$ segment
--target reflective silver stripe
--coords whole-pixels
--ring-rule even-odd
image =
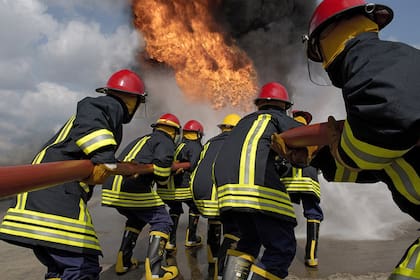
[[[410,269],[411,269],[415,270],[417,261],[420,255],[419,256],[420,250],[418,242],[415,246],[417,247],[414,251],[410,256],[409,262],[408,263],[406,267]]]
[[[144,208],[145,207],[151,207],[164,205],[164,203],[159,195],[154,191],[149,192],[145,193],[131,193],[123,192],[125,193],[118,192],[114,192],[106,189],[102,189],[102,204],[107,205],[113,206],[132,207]]]
[[[419,205],[420,203],[420,195],[415,188],[417,184],[420,192],[420,180],[416,172],[413,167],[402,158],[395,160],[390,165],[385,168],[385,171],[390,177],[398,191],[406,198],[413,203]],[[412,179],[417,181],[414,183],[411,179],[410,175],[407,173],[408,169],[412,169],[413,177]],[[401,166],[404,163],[406,167]]]
[[[350,126],[346,120],[342,134],[341,141],[341,147],[350,158],[356,163],[358,167],[365,169],[383,169],[385,165],[389,164],[394,158],[398,158],[411,149],[401,150],[391,150],[364,142],[358,139],[354,136]]]
[[[171,171],[171,167],[160,167],[154,164],[153,163],[154,173],[157,176],[164,177],[168,177],[170,175]]]
[[[57,234],[49,232],[42,231],[42,227],[40,230],[32,230],[25,228],[24,228],[17,226],[7,225],[11,222],[5,222],[1,225],[0,229],[0,233],[3,229],[9,230],[18,231],[23,234],[21,234],[21,236],[25,236],[26,235],[22,233],[27,233],[36,235],[40,237],[43,236],[56,239],[65,239],[62,243],[66,244],[65,240],[66,241],[72,241],[77,242],[83,244],[89,244],[95,246],[99,246],[99,241],[98,243],[96,238],[90,235],[88,236],[96,239],[94,240],[90,240],[83,238],[75,238],[73,233],[62,230],[63,234]],[[38,227],[40,226],[33,225],[32,226]],[[81,233],[76,233],[82,235],[84,235]],[[55,229],[55,231],[59,230],[60,229]]]
[[[223,197],[219,199],[219,208],[228,207],[237,207],[239,208],[244,207],[268,211],[286,215],[291,217],[295,217],[295,212],[287,207],[283,207],[277,203],[264,203],[261,198],[257,201],[250,200],[245,197],[240,197],[231,196],[227,197]]]
[[[94,232],[94,228],[95,227],[86,225],[68,222],[64,221],[64,220],[31,215],[25,213],[19,212],[14,212],[10,209],[4,218],[4,220],[11,219],[15,221],[29,223],[25,221],[21,221],[20,217],[21,218],[29,219],[31,220],[45,222],[50,223],[56,225],[68,226],[74,228],[81,229],[83,233],[85,230]],[[12,217],[16,217],[15,219]]]
[[[271,189],[267,187],[261,187],[257,186],[253,187],[252,186],[230,185],[225,185],[218,188],[218,196],[220,200],[220,197],[228,193],[245,193],[250,195],[263,196],[267,198],[279,201],[284,200],[282,201],[289,202],[291,206],[289,195],[279,190]]]
[[[140,139],[132,148],[127,154],[124,158],[124,160],[122,161],[129,162],[130,162],[135,159],[135,158],[142,148],[151,137],[152,136],[148,136]]]
[[[258,143],[259,137],[257,137],[262,131],[260,130],[265,130],[267,125],[267,121],[271,119],[271,116],[267,114],[262,114],[264,115],[260,115],[252,127],[256,126],[250,131],[251,133],[249,139],[245,147],[241,148],[243,152],[245,149],[245,165],[240,167],[243,168],[244,174],[243,181],[239,183],[248,184],[255,182],[250,182],[251,172],[255,172],[255,166],[251,166],[251,161],[257,156],[251,151]],[[248,134],[247,137],[248,139]]]
[[[369,154],[359,149],[351,143],[351,142],[346,133],[342,133],[342,140],[354,154],[356,157],[362,159],[362,160],[370,163],[381,164],[386,164],[390,162],[390,158],[383,157],[379,157],[374,155]]]
[[[116,142],[113,136],[114,135],[104,134],[103,135],[99,135],[90,140],[86,142],[85,142],[79,146],[86,154],[89,154],[94,151],[105,146],[111,145],[116,145]],[[102,142],[104,143],[100,144],[98,144]],[[95,146],[96,144],[96,147],[92,147]]]

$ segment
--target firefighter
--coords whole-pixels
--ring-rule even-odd
[[[384,5],[367,3],[362,0],[323,0],[315,10],[310,23],[307,45],[307,57],[316,62],[321,62],[333,85],[341,89],[346,111],[344,126],[341,131],[333,117],[328,117],[328,131],[329,145],[321,149],[310,164],[319,168],[328,181],[370,182],[381,181],[385,183],[392,194],[393,200],[402,211],[420,222],[420,149],[418,145],[420,136],[420,99],[418,98],[420,85],[420,50],[402,43],[380,40],[378,36],[379,31],[392,21],[393,15],[392,9]],[[420,239],[417,239],[408,249],[392,273],[390,279],[420,279],[420,263],[415,261],[419,258]],[[282,138],[273,136],[276,141],[282,146]],[[280,152],[290,152],[286,145],[285,150]]]
[[[283,177],[281,179],[287,188],[287,190],[293,203],[300,204],[302,201],[303,214],[306,219],[306,232],[305,261],[305,265],[311,268],[316,268],[318,264],[317,252],[318,244],[320,223],[323,219],[323,213],[320,204],[320,197],[321,193],[320,186],[318,179],[318,170],[312,166],[308,166],[304,168],[297,168],[289,166],[287,174]],[[295,120],[307,126],[312,120],[312,115],[308,112],[299,110],[293,110],[292,115]]]
[[[296,219],[292,203],[285,186],[280,180],[280,175],[277,171],[275,164],[276,153],[270,148],[271,134],[303,125],[287,115],[287,111],[292,105],[285,87],[278,83],[270,82],[263,86],[254,102],[258,110],[242,118],[226,139],[220,149],[214,164],[214,174],[221,217],[228,215],[236,220],[240,231],[240,237],[235,250],[228,250],[222,279],[245,279],[249,273],[249,279],[278,279],[285,278],[288,274],[288,269],[295,255],[296,245],[294,230]],[[262,246],[266,247],[259,264],[254,264]]]
[[[98,256],[103,254],[87,207],[87,202],[91,195],[95,184],[101,184],[108,176],[115,174],[113,170],[116,162],[115,152],[121,142],[123,124],[129,123],[140,103],[144,103],[146,95],[143,82],[137,74],[127,69],[123,69],[111,75],[106,86],[95,90],[106,95],[95,97],[86,97],[78,102],[76,112],[46,144],[33,160],[31,164],[36,164],[56,161],[89,159],[95,164],[92,174],[83,182],[76,181],[57,185],[46,189],[18,194],[14,202],[14,206],[9,208],[0,227],[0,239],[16,245],[31,248],[40,262],[48,268],[44,279],[99,279],[100,268]]]
[[[207,235],[208,269],[210,278],[218,280],[218,276],[222,277],[224,262],[227,250],[233,247],[239,239],[239,230],[234,220],[225,220],[221,221],[219,211],[216,188],[213,178],[213,163],[221,146],[232,130],[240,120],[239,114],[228,114],[218,126],[221,131],[218,135],[208,140],[204,146],[197,166],[191,176],[191,187],[194,201],[202,216],[208,219]],[[223,226],[223,241],[221,245],[222,230]]]
[[[180,131],[180,122],[176,116],[170,113],[162,115],[153,125],[153,133],[136,138],[127,145],[119,157],[121,161],[153,165],[153,173],[123,178],[119,175],[108,178],[103,185],[102,192],[102,205],[116,208],[119,213],[127,218],[124,232],[115,267],[116,274],[121,275],[138,266],[139,262],[132,255],[138,236],[146,224],[150,224],[149,245],[146,256],[145,267],[146,280],[157,279],[174,279],[178,274],[177,266],[166,266],[165,247],[172,225],[172,221],[165,207],[164,203],[153,187],[155,182],[160,185],[166,185],[170,176],[175,147],[175,140]]]
[[[190,168],[183,170],[177,170],[171,177],[167,188],[158,188],[158,192],[161,197],[169,207],[169,212],[173,222],[169,241],[165,248],[172,253],[176,251],[176,236],[179,220],[182,213],[184,213],[183,208],[183,203],[187,204],[189,208],[189,217],[185,240],[185,247],[190,248],[203,245],[201,236],[197,235],[197,229],[200,213],[192,198],[192,193],[190,187],[190,177],[198,162],[202,148],[201,139],[202,139],[204,130],[202,124],[196,120],[189,120],[184,125],[182,129],[182,140],[175,150],[174,160],[177,162],[190,162]]]

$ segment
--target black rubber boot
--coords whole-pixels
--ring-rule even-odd
[[[132,228],[126,228],[124,232],[121,244],[119,251],[117,255],[117,261],[115,266],[115,270],[118,275],[124,274],[133,269],[137,268],[139,264],[138,260],[132,257],[134,248],[136,244],[137,239],[140,232],[139,230]]]
[[[237,242],[239,241],[239,237],[235,236],[231,234],[225,234],[219,251],[217,269],[219,278],[221,278],[223,274],[223,270],[224,270],[227,252],[230,249],[235,249],[236,247]]]
[[[187,229],[186,236],[185,246],[188,247],[192,247],[201,246],[202,244],[202,238],[196,234],[199,218],[199,214],[197,214],[189,213],[189,221]]]
[[[169,236],[169,240],[166,245],[166,250],[171,253],[176,251],[176,237],[177,229],[179,221],[180,215],[176,214],[171,214],[170,216],[173,222],[173,224],[170,235]]]
[[[319,235],[320,221],[318,220],[308,220],[307,223],[307,239],[305,251],[305,265],[312,268],[316,268],[318,266],[317,251]]]
[[[221,237],[222,225],[220,221],[216,220],[208,220],[207,244],[208,254],[208,271],[209,279],[213,279],[217,280],[218,272],[217,268],[219,251],[220,251],[220,241]]]
[[[168,266],[166,263],[166,255],[165,246],[167,242],[168,235],[162,232],[152,231],[150,234],[149,245],[145,262],[145,280],[153,280],[160,279],[164,280],[175,279],[178,274],[178,268],[175,266]]]
[[[247,280],[249,275],[251,266],[255,259],[251,256],[242,252],[230,249],[227,252],[226,260],[226,264],[223,273],[222,280]]]

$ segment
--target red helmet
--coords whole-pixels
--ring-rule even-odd
[[[309,59],[318,62],[322,62],[322,57],[318,48],[318,36],[320,33],[327,25],[336,20],[341,16],[345,14],[347,15],[352,13],[357,14],[357,13],[366,15],[378,25],[379,29],[383,28],[391,22],[393,18],[393,13],[392,9],[384,5],[368,3],[364,0],[323,0],[318,6],[314,12],[310,21],[309,28],[309,35],[306,39],[308,40],[307,53]]]
[[[290,100],[289,97],[288,93],[285,87],[278,83],[274,82],[270,82],[270,83],[265,84],[261,89],[258,96],[254,101],[254,105],[258,105],[259,101],[264,100],[270,101],[271,100],[277,100],[286,103],[286,109],[290,108],[293,104]]]
[[[151,127],[155,127],[158,125],[164,125],[174,127],[179,130],[181,126],[179,120],[175,115],[168,113],[167,114],[163,114],[156,122],[157,123],[152,124]]]
[[[183,129],[185,131],[191,131],[199,133],[201,135],[203,135],[204,131],[203,127],[201,123],[195,120],[190,120],[184,124]]]
[[[141,78],[137,74],[132,71],[127,69],[123,69],[116,72],[112,74],[108,80],[106,87],[97,88],[96,91],[102,93],[107,93],[108,90],[113,90],[118,92],[125,93],[142,96],[142,97],[146,96],[144,84]]]
[[[306,121],[306,124],[309,124],[312,120],[312,114],[308,112],[300,110],[293,110],[292,113],[293,118],[299,117],[299,116],[303,117]]]

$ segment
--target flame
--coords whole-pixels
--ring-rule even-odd
[[[193,101],[209,101],[215,109],[220,109],[228,105],[246,110],[249,110],[257,89],[257,73],[251,60],[223,30],[222,25],[217,23],[212,13],[219,5],[219,1],[213,0],[134,0],[133,5],[134,25],[142,34],[146,43],[145,51],[150,58],[168,65],[174,70],[177,83],[185,95]]]

